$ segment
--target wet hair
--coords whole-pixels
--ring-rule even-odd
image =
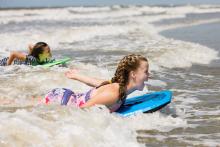
[[[144,61],[148,62],[148,61],[144,56],[135,54],[131,54],[126,56],[119,62],[119,63],[113,78],[111,79],[111,83],[119,83],[119,96],[122,101],[127,97],[126,92],[126,87],[129,81],[129,74],[132,70],[133,71],[137,70],[140,65],[141,60],[142,61]],[[99,86],[98,87],[108,84],[110,84],[110,82],[106,81]]]
[[[37,42],[34,46],[30,54],[30,55],[35,57],[39,63],[40,62],[43,62],[41,61],[40,60],[40,59],[39,55],[43,53],[44,52],[44,48],[48,46],[48,44],[44,42]]]

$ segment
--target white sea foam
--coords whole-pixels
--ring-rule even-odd
[[[0,135],[1,144],[8,145],[32,145],[39,143],[43,146],[54,146],[52,145],[70,146],[74,145],[75,146],[116,146],[121,145],[132,146],[142,146],[136,142],[136,134],[135,130],[140,129],[145,129],[149,130],[154,129],[162,131],[168,131],[171,129],[178,127],[184,127],[187,123],[178,118],[173,118],[168,116],[163,116],[158,113],[147,115],[142,114],[128,118],[123,118],[116,115],[109,114],[109,113],[105,108],[99,109],[98,107],[88,110],[90,111],[81,110],[73,108],[57,106],[36,107],[30,111],[24,110],[18,110],[14,113],[2,112],[0,116],[0,132],[5,132]]]
[[[144,6],[142,7],[131,6],[125,8],[120,6],[106,7],[92,7],[88,8],[82,7],[49,9],[21,10],[0,10],[0,24],[4,29],[8,24],[12,28],[27,23],[31,24],[28,30],[24,29],[12,31],[6,29],[0,32],[0,57],[4,57],[9,55],[9,51],[16,50],[20,50],[24,51],[27,47],[28,43],[34,43],[40,41],[46,41],[51,47],[53,52],[57,51],[62,56],[62,51],[65,50],[73,53],[68,55],[74,58],[69,64],[67,68],[55,67],[48,69],[40,67],[18,66],[0,67],[0,101],[8,100],[1,108],[8,109],[14,113],[5,112],[1,112],[0,119],[0,131],[5,133],[0,133],[0,145],[7,146],[12,146],[16,145],[25,146],[29,146],[38,144],[42,146],[130,146],[141,146],[136,140],[137,135],[135,130],[155,130],[163,132],[168,132],[176,128],[195,127],[187,124],[187,119],[193,115],[205,115],[206,111],[192,111],[192,106],[202,101],[196,97],[196,93],[203,91],[201,90],[196,90],[179,89],[174,86],[171,90],[178,93],[168,107],[173,110],[169,116],[159,112],[149,114],[138,114],[134,116],[126,118],[122,118],[114,114],[109,114],[105,108],[101,110],[97,107],[86,110],[57,106],[41,106],[31,107],[51,89],[59,87],[69,88],[77,92],[84,92],[90,88],[86,85],[66,78],[63,73],[70,68],[78,68],[83,74],[108,80],[112,77],[118,62],[125,54],[137,52],[142,54],[148,57],[150,64],[150,70],[160,71],[161,77],[167,75],[174,76],[170,72],[162,72],[176,67],[181,68],[190,67],[194,64],[208,64],[213,60],[218,58],[218,53],[212,49],[198,44],[166,38],[161,36],[158,32],[164,29],[151,24],[152,22],[164,19],[185,17],[189,13],[220,12],[220,7],[204,6],[157,7]],[[161,80],[149,80],[148,86],[163,88],[171,85]],[[94,52],[98,55],[82,57],[79,61],[76,61],[75,52]],[[208,79],[214,77],[195,73],[191,73],[191,76]],[[139,95],[148,92],[147,86],[144,91],[134,93],[130,96]],[[219,111],[209,111],[208,115],[218,115]],[[49,26],[43,28],[44,21],[52,22]],[[72,26],[64,24],[73,24],[77,21],[80,24]],[[180,75],[181,78],[185,79],[186,75]],[[93,60],[95,64],[86,62]],[[27,110],[25,106],[32,106]],[[176,115],[176,118],[172,117],[172,113]],[[205,22],[206,21],[194,23],[196,24]],[[36,21],[40,24],[34,25]],[[103,56],[107,59],[103,61]],[[217,92],[217,88],[212,92]],[[111,55],[104,55],[108,53]]]
[[[208,64],[213,60],[218,58],[218,53],[212,49],[202,46],[198,44],[175,40],[162,37],[157,33],[162,29],[153,26],[148,23],[158,20],[169,18],[173,18],[190,13],[218,12],[220,9],[211,7],[206,8],[193,6],[171,7],[166,8],[164,7],[150,7],[147,6],[143,7],[131,7],[120,9],[116,11],[104,10],[100,12],[96,12],[87,14],[70,14],[69,10],[74,9],[78,9],[84,12],[87,8],[66,8],[52,9],[32,10],[4,10],[0,11],[1,17],[0,21],[6,21],[7,19],[11,19],[15,22],[19,21],[21,22],[37,20],[35,21],[47,20],[54,21],[59,20],[60,22],[64,21],[74,22],[73,18],[77,15],[86,22],[87,17],[92,16],[93,21],[97,21],[97,17],[100,19],[98,23],[107,21],[110,19],[113,23],[107,25],[105,24],[100,26],[95,25],[89,26],[57,27],[53,26],[47,28],[39,29],[34,27],[30,30],[22,30],[14,32],[0,33],[0,41],[2,53],[1,56],[5,56],[10,50],[26,50],[28,43],[34,43],[38,41],[44,41],[48,43],[53,50],[59,50],[65,47],[64,44],[79,42],[89,42],[90,46],[87,47],[79,46],[78,50],[100,49],[95,47],[98,45],[105,50],[118,50],[118,48],[125,51],[132,51],[141,43],[144,47],[138,51],[144,52],[146,56],[148,56],[153,70],[163,67],[171,68],[176,67],[190,67],[191,65],[196,63],[201,64]],[[140,15],[136,17],[137,13],[144,13],[142,12],[151,13],[162,13],[161,15],[145,16]],[[129,39],[116,42],[112,39],[119,36],[124,36]],[[125,24],[117,24],[120,20],[129,21]],[[106,17],[112,17],[112,18],[106,19],[98,16],[102,15]],[[27,13],[32,13],[36,15],[24,15]],[[96,11],[95,7],[90,9],[92,10]],[[109,47],[103,47],[106,43]],[[109,37],[109,39],[104,39],[105,37]],[[98,42],[96,38],[100,38]],[[68,48],[72,48],[71,44]],[[128,38],[133,38],[132,41]],[[99,11],[100,7],[96,10]],[[90,11],[89,7],[87,11]]]

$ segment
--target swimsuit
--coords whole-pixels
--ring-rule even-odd
[[[72,91],[68,89],[64,88],[57,88],[55,89],[54,89],[47,93],[44,100],[44,103],[48,104],[51,103],[60,103],[62,105],[73,105],[77,107],[79,107],[87,102],[90,98],[90,93],[91,93],[93,89],[92,89],[85,93],[75,93]]]
[[[21,64],[30,65],[37,65],[38,63],[36,58],[30,55],[26,55],[26,57],[24,61],[17,59],[15,59],[13,63],[17,65],[23,65]],[[7,64],[7,60],[8,62],[9,57],[6,57],[0,60],[0,66],[6,66]]]
[[[93,88],[88,91],[84,93],[75,93],[69,89],[63,88],[56,88],[47,93],[44,100],[43,99],[43,103],[47,104],[54,103],[62,105],[72,105],[78,107],[79,107],[86,103],[91,97],[91,92],[97,88]],[[120,107],[124,102],[124,100],[118,100],[116,103],[110,106],[106,106],[110,109],[110,112],[113,112],[120,108]]]

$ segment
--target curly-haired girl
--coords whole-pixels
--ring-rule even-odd
[[[83,108],[89,107],[93,106],[97,104],[101,104],[107,106],[110,110],[112,112],[116,111],[124,102],[128,94],[129,94],[136,90],[143,90],[144,86],[144,81],[148,81],[149,73],[148,71],[149,67],[148,60],[141,55],[132,54],[124,57],[119,63],[113,78],[109,81],[105,81],[85,76],[78,74],[74,71],[70,71],[66,73],[66,76],[71,79],[77,80],[87,84],[88,85],[93,86],[93,88],[87,92],[83,93],[75,93],[68,89],[61,88],[54,89],[47,94],[43,102],[47,104],[57,102],[63,105],[70,105],[72,104],[78,107]]]

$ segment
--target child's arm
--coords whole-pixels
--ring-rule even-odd
[[[88,85],[89,86],[95,87],[99,86],[102,82],[106,81],[106,80],[94,78],[78,74],[76,70],[71,70],[67,72],[66,71],[65,76],[68,78],[73,79],[84,83]]]
[[[26,55],[20,52],[14,51],[12,52],[11,53],[7,62],[7,65],[11,65],[11,63],[15,60],[13,59],[18,59],[24,61],[26,59]]]

